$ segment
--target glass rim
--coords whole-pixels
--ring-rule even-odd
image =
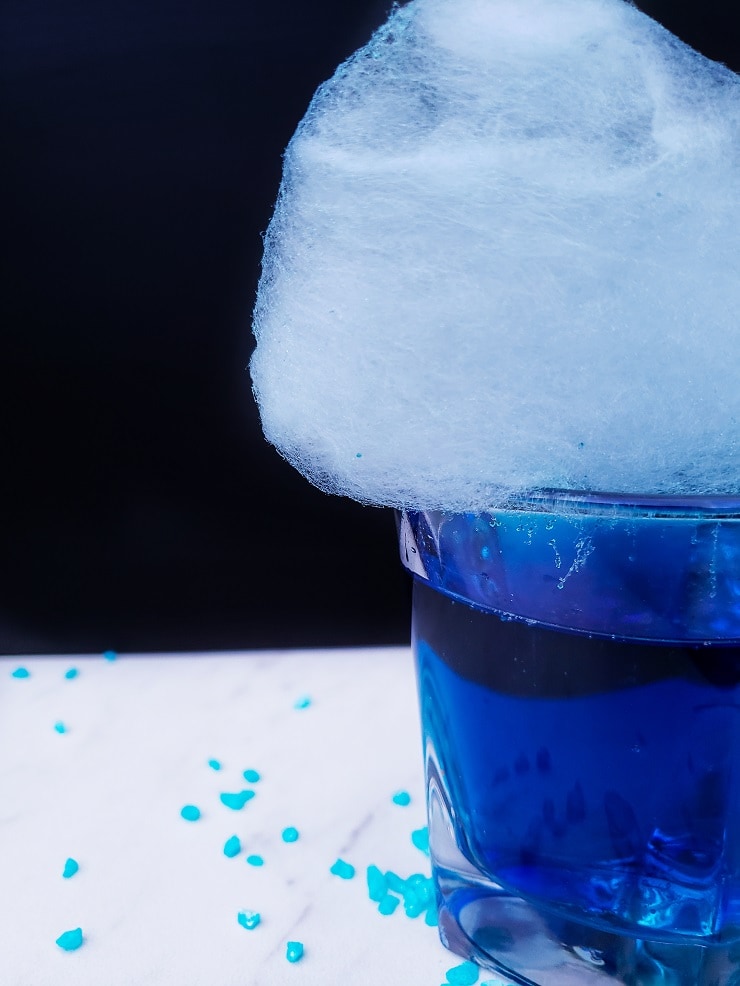
[[[740,494],[634,494],[618,492],[547,488],[514,494],[502,500],[500,504],[482,511],[465,511],[465,515],[492,515],[499,512],[518,511],[577,514],[627,514],[658,518],[672,517],[740,519]],[[456,511],[438,511],[447,514],[460,513]]]

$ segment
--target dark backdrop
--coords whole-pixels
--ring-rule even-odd
[[[5,0],[2,10],[3,265],[0,384],[0,651],[156,650],[403,642],[408,638],[408,583],[397,562],[392,514],[323,495],[292,471],[262,439],[246,371],[251,345],[249,319],[259,273],[261,242],[278,186],[282,151],[317,85],[386,18],[389,0],[269,0]],[[657,1],[639,5],[704,52],[740,68],[734,4]]]

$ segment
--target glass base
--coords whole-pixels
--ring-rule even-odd
[[[432,774],[429,792],[430,845],[439,910],[439,933],[443,944],[453,952],[522,986],[703,986],[740,986],[740,946],[739,942],[700,944],[694,941],[641,939],[606,928],[600,928],[515,895],[487,878],[463,855],[454,837],[455,830],[441,783]]]

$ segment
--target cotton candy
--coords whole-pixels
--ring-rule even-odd
[[[624,0],[415,0],[393,11],[387,23],[319,89],[285,154],[283,181],[268,232],[254,318],[257,343],[250,370],[266,436],[283,456],[320,488],[368,503],[425,509],[484,510],[532,489],[557,488],[659,494],[740,493],[740,79],[728,69],[699,55]]]

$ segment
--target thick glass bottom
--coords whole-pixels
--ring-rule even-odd
[[[430,837],[434,875],[439,905],[439,932],[443,944],[453,952],[523,986],[685,986],[737,986],[740,982],[740,942],[701,943],[677,938],[637,938],[619,929],[595,926],[575,916],[523,898],[493,882],[462,855],[454,839],[454,829],[441,788],[433,781],[430,787]]]

